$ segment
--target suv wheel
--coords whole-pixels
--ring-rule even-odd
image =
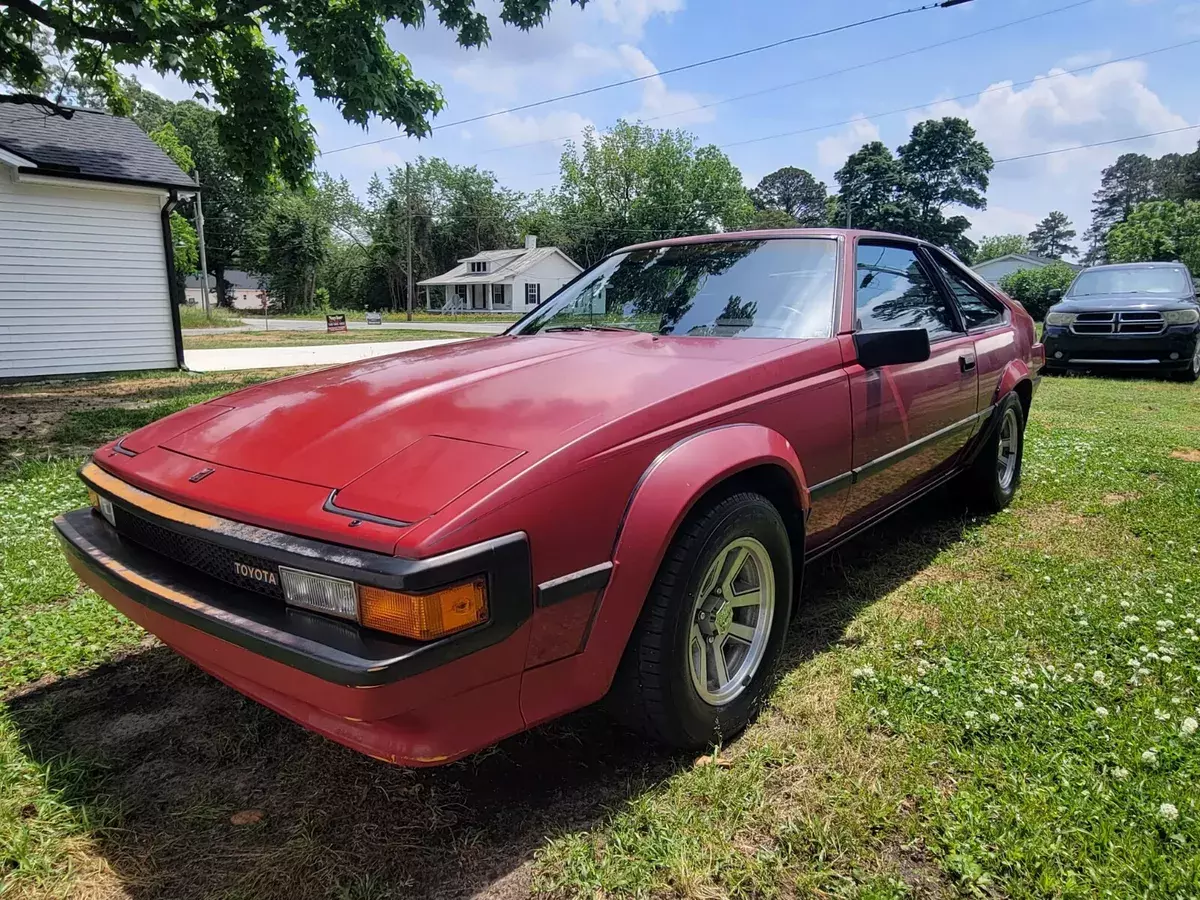
[[[686,749],[699,749],[735,735],[750,722],[769,693],[788,628],[793,592],[793,574],[790,541],[781,515],[765,497],[754,493],[737,493],[693,512],[675,537],[660,568],[619,669],[611,697],[616,713],[630,726],[663,744]]]
[[[1198,335],[1195,350],[1189,368],[1173,372],[1172,376],[1175,380],[1183,382],[1195,382],[1200,379],[1200,335]]]
[[[1010,392],[996,408],[997,422],[970,468],[963,475],[970,497],[981,510],[989,512],[999,511],[1009,505],[1020,482],[1023,458],[1025,420],[1023,408],[1018,397]]]

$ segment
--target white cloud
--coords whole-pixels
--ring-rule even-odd
[[[502,146],[518,146],[535,142],[558,142],[579,137],[588,126],[595,126],[592,121],[576,112],[561,111],[541,116],[509,113],[486,120],[489,131],[499,140]]]
[[[1146,84],[1146,65],[1141,62],[1117,62],[1083,74],[1064,74],[1056,68],[1024,89],[1016,90],[1004,82],[979,95],[974,103],[943,102],[910,117],[910,124],[932,116],[960,116],[968,119],[997,160],[1175,129],[1190,123],[1171,109]],[[1071,217],[1080,236],[1090,222],[1090,198],[1099,185],[1101,171],[1123,152],[1138,152],[1154,156],[1193,148],[1196,138],[1194,131],[1137,141],[1069,151],[996,165],[988,199],[1010,213],[1021,213],[1039,220],[1050,210],[1061,209]],[[1001,222],[988,223],[987,214],[969,210],[974,234],[993,233]]]
[[[605,21],[620,26],[628,36],[635,38],[640,37],[647,21],[656,15],[670,15],[683,9],[685,0],[598,0],[597,6],[601,16]]]
[[[863,114],[857,114],[848,125],[839,132],[817,141],[817,155],[821,168],[829,172],[839,169],[845,162],[848,156],[860,149],[863,145],[880,139],[880,132],[877,126]]]
[[[620,56],[630,74],[647,79],[639,83],[642,90],[641,107],[631,116],[636,119],[650,120],[670,117],[672,127],[712,121],[715,116],[713,109],[700,109],[701,99],[691,93],[669,89],[664,78],[658,74],[658,68],[639,48],[624,43],[618,49]]]
[[[1200,2],[1189,2],[1176,7],[1175,13],[1181,32],[1186,35],[1200,35]]]

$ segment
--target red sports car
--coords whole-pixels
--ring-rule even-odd
[[[986,509],[1007,505],[1020,480],[1024,426],[1044,356],[1029,315],[945,252],[914,239],[868,232],[797,230],[694,237],[635,246],[613,253],[499,336],[355,363],[254,386],[169,416],[100,449],[82,471],[93,505],[55,520],[70,562],[82,580],[162,641],[235,689],[324,735],[383,760],[408,765],[443,763],[605,697],[628,722],[668,745],[697,748],[743,729],[769,691],[807,563],[911,500],[954,478]]]

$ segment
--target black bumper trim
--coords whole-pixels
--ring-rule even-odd
[[[613,564],[606,562],[577,571],[543,583],[538,586],[538,607],[544,607],[563,602],[583,593],[594,592],[604,589],[610,580]]]
[[[501,641],[515,632],[532,614],[533,595],[527,537],[521,532],[423,561],[393,559],[391,581],[398,589],[419,590],[430,584],[444,585],[482,574],[487,576],[490,620],[483,625],[433,642],[420,642],[386,634],[293,607],[251,591],[236,588],[126,540],[88,507],[57,517],[54,522],[65,550],[128,599],[195,629],[335,684],[362,687],[391,683],[448,663]],[[319,572],[324,570],[306,557],[300,567]],[[329,550],[337,556],[343,549],[333,545]]]

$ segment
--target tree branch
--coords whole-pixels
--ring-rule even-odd
[[[218,15],[212,19],[193,22],[190,26],[198,32],[206,34],[235,25],[271,8],[275,2],[249,2],[225,15]],[[132,30],[108,30],[67,20],[80,37],[106,44],[136,45],[144,41]],[[52,31],[56,31],[64,25],[63,17],[55,14],[32,0],[0,0],[0,8],[5,6],[25,15]]]

